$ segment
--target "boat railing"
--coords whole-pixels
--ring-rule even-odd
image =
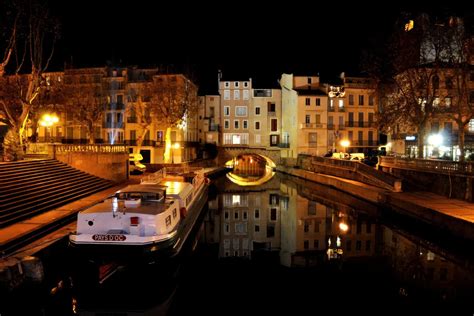
[[[197,175],[192,181],[192,184],[194,188],[200,185],[200,182],[204,180],[203,168],[199,167],[191,167],[185,166],[187,167],[173,167],[163,168],[156,172],[147,176],[143,177],[140,181],[141,184],[157,184],[164,180],[167,175],[180,175],[187,174],[193,172]]]
[[[166,168],[163,168],[156,172],[147,176],[143,177],[140,181],[141,184],[159,184],[166,176]]]

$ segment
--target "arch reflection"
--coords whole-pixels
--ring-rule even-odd
[[[273,161],[266,157],[260,155],[250,154],[243,154],[245,155],[240,155],[231,160],[226,163],[226,167],[231,167],[234,171],[227,173],[226,177],[232,182],[241,186],[255,186],[260,185],[270,180],[275,174],[274,170],[276,166]]]

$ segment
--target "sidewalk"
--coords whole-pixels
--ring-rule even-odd
[[[61,221],[73,215],[79,211],[99,202],[130,183],[130,179],[128,182],[120,184],[106,190],[102,191],[52,210],[33,217],[11,225],[0,230],[0,249],[3,249],[6,245],[13,242],[17,239],[21,238],[39,231],[46,226],[50,225],[55,222]]]
[[[462,200],[452,199],[426,191],[421,191],[417,192],[386,193],[386,203],[396,208],[399,212],[416,217],[424,221],[438,226],[443,229],[448,230],[454,235],[474,241],[474,203],[470,203]]]

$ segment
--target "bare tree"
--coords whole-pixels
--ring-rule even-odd
[[[108,102],[108,96],[106,88],[102,80],[102,74],[99,72],[87,73],[86,70],[79,70],[78,72],[70,71],[65,71],[64,99],[64,107],[63,111],[70,113],[72,119],[75,124],[85,127],[89,144],[95,144],[95,139],[96,131],[102,121],[105,107]]]
[[[126,112],[130,123],[136,123],[138,128],[138,136],[136,141],[134,153],[140,153],[141,147],[145,138],[146,134],[149,133],[151,126],[153,122],[151,114],[151,107],[150,103],[152,90],[151,92],[152,85],[148,82],[133,84],[135,83],[129,83],[129,88],[128,95],[131,101],[128,105]]]
[[[438,21],[434,23],[427,15],[421,15],[415,21],[402,18],[396,25],[390,41],[385,52],[385,69],[380,71],[382,63],[376,63],[378,69],[368,67],[370,73],[377,77],[379,85],[378,90],[383,96],[379,99],[384,101],[380,109],[379,124],[382,128],[392,134],[405,133],[417,133],[418,157],[423,157],[423,152],[429,125],[432,120],[439,117],[443,113],[452,113],[452,111],[444,111],[445,105],[441,97],[446,93],[442,81],[453,68],[459,68],[460,63],[452,63],[456,59],[463,55],[462,48],[464,44],[452,42],[454,33],[460,30],[459,24],[455,23],[450,19],[443,24]],[[458,115],[466,120],[468,116],[466,106],[462,115]],[[390,87],[389,91],[380,92],[382,87]],[[451,80],[457,80],[456,76],[452,76]],[[460,99],[452,97],[452,101]],[[451,89],[450,93],[455,92]]]
[[[0,103],[5,123],[8,125],[9,129],[4,140],[4,160],[18,160],[23,158],[23,143],[26,136],[25,130],[30,114],[34,108],[40,106],[39,96],[48,84],[43,75],[51,60],[54,50],[54,44],[57,37],[58,25],[50,16],[45,6],[37,2],[31,1],[16,1],[12,7],[12,13],[15,17],[12,26],[12,30],[8,35],[10,39],[6,47],[4,57],[0,71],[3,75],[0,94],[1,98]],[[12,73],[6,77],[5,70],[12,68]]]
[[[171,158],[171,129],[178,126],[181,126],[186,123],[186,117],[197,110],[198,99],[197,96],[197,87],[188,79],[183,75],[158,75],[153,78],[153,82],[150,89],[151,99],[149,104],[150,112],[156,121],[161,123],[166,126],[165,140],[166,144],[165,149],[165,162],[170,162]]]
[[[445,44],[445,57],[446,59],[442,75],[444,80],[445,92],[444,105],[440,111],[445,117],[452,120],[456,123],[458,132],[458,144],[460,152],[459,161],[465,161],[465,137],[466,129],[469,123],[474,117],[474,98],[471,94],[474,89],[474,82],[470,80],[474,69],[471,63],[473,59],[474,41],[465,30],[461,20],[457,19],[450,21],[454,24],[447,30],[450,41]]]

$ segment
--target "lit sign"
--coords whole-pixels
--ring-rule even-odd
[[[416,140],[416,136],[407,136],[406,135],[405,140],[409,141],[413,141]]]

